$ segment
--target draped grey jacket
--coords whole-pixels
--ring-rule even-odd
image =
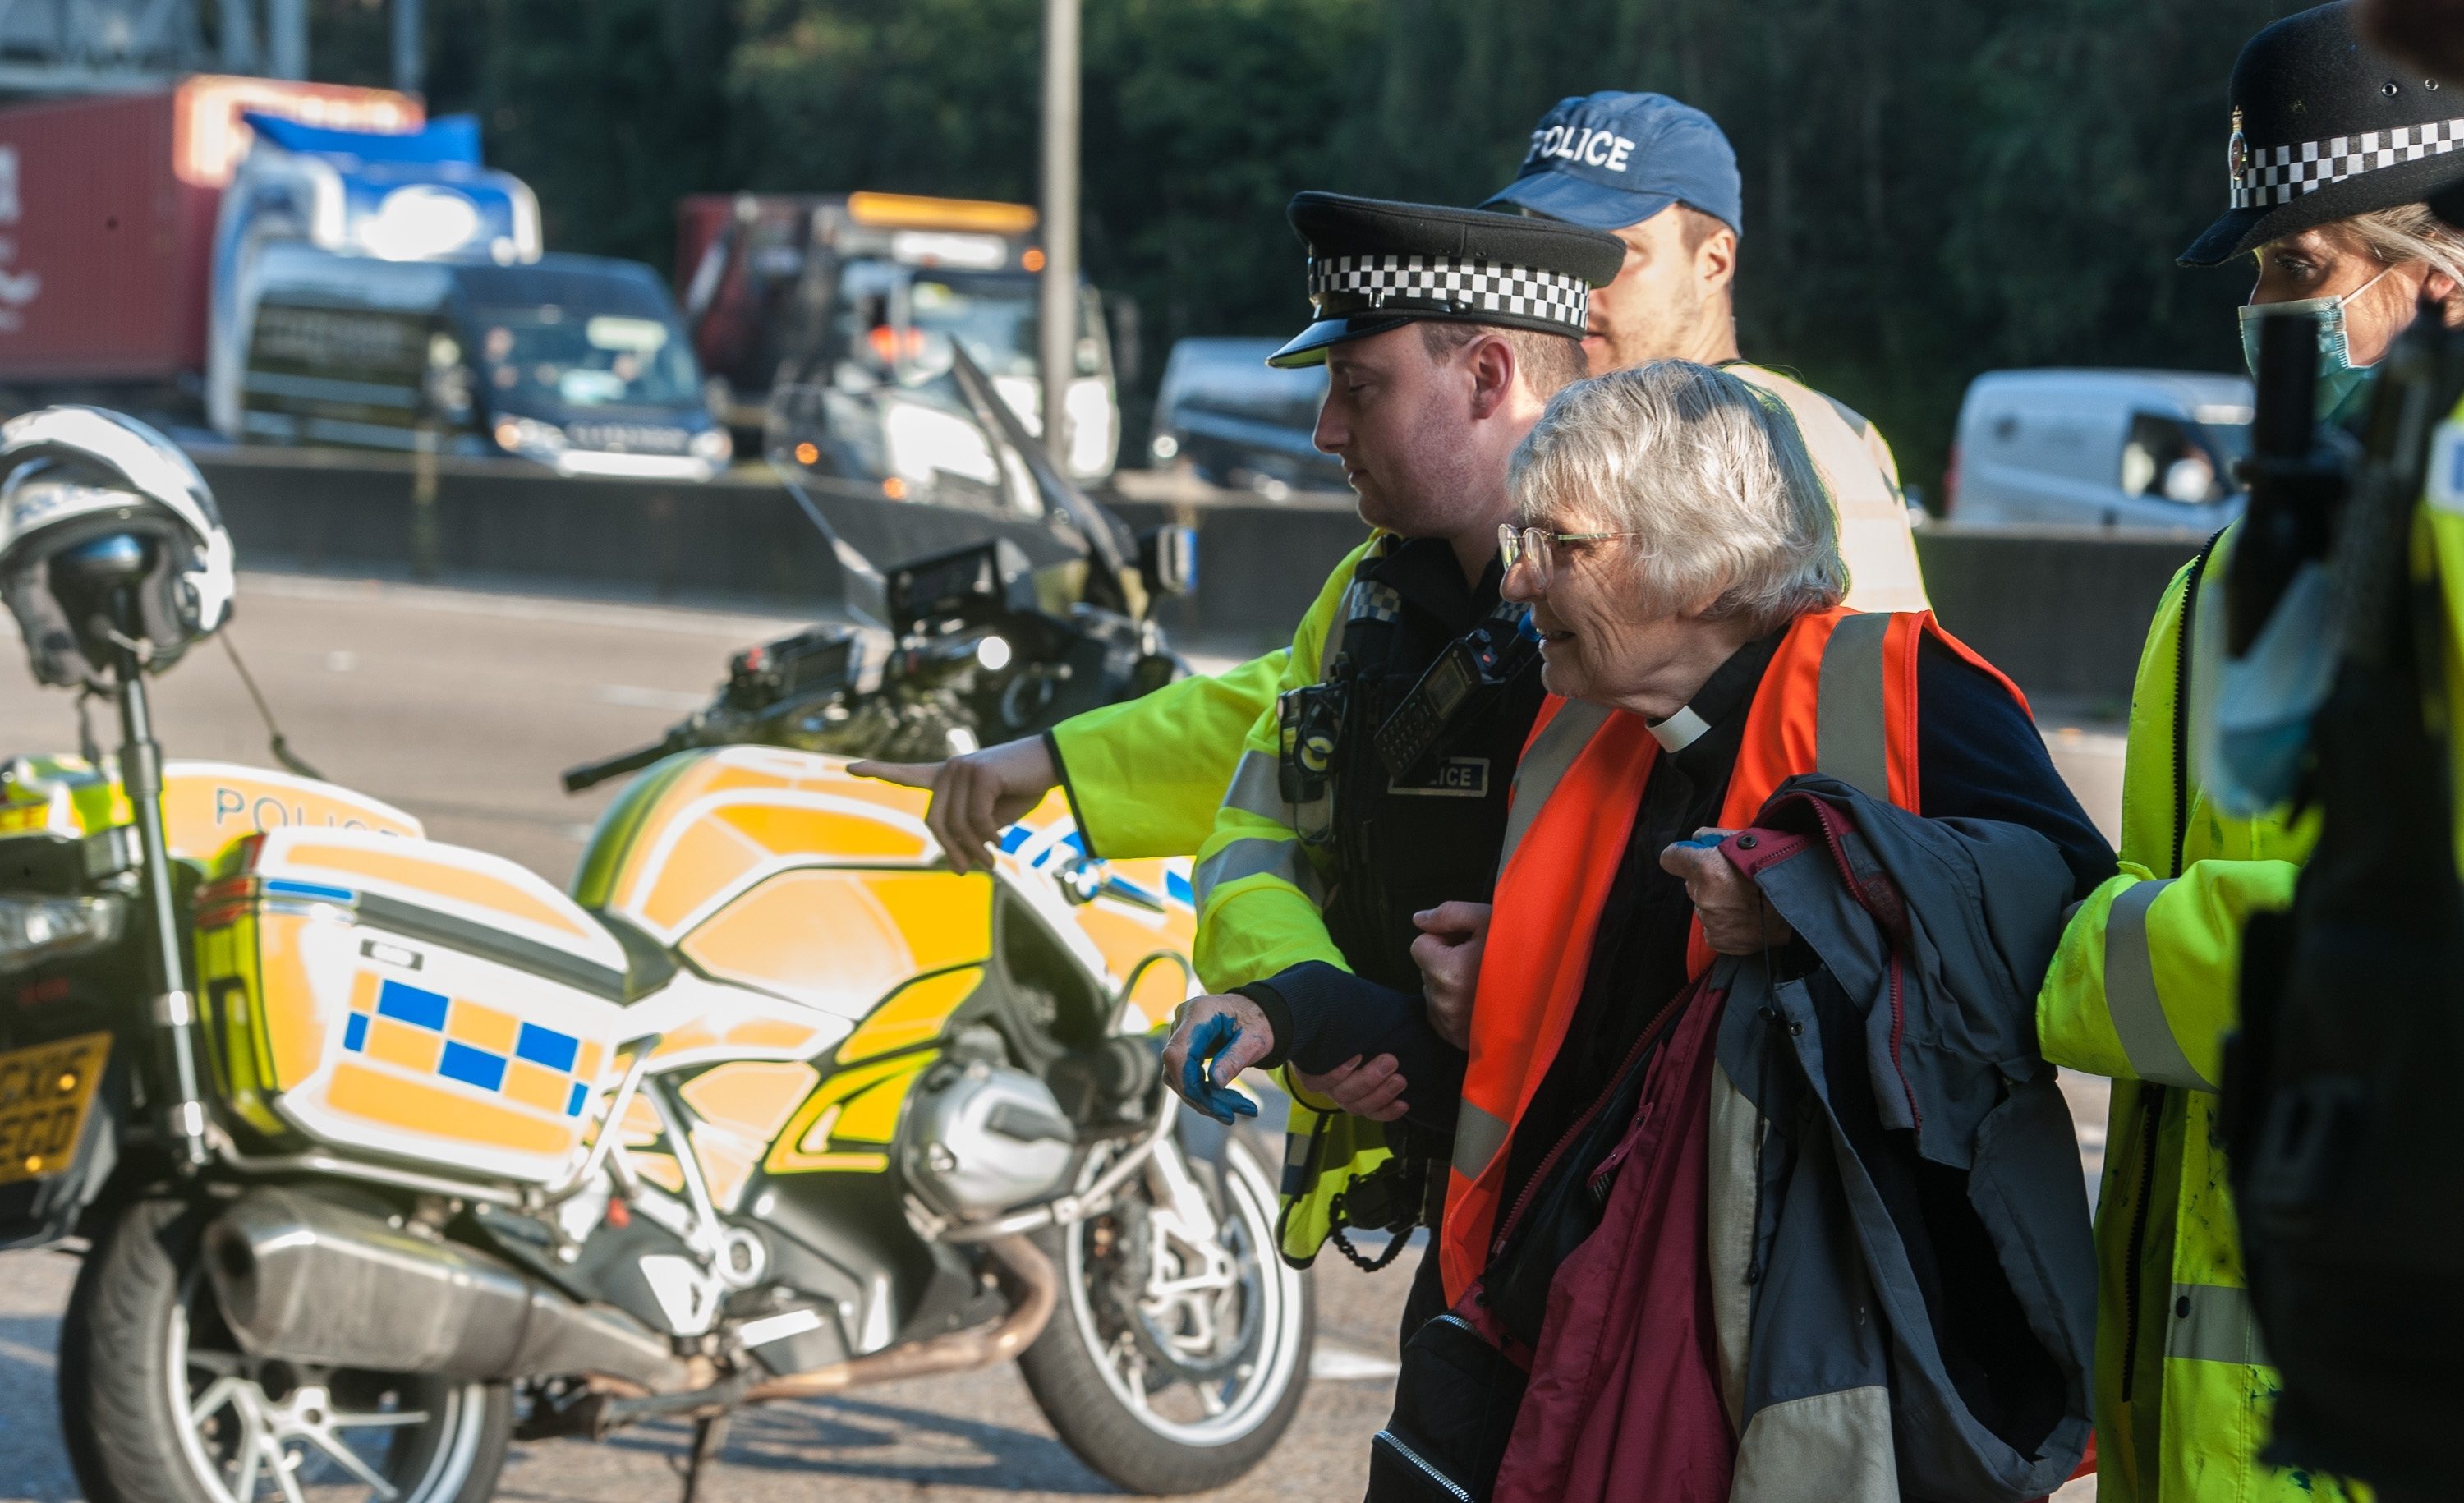
[[[1712,1086],[1707,1257],[1724,1402],[1740,1439],[1731,1503],[1880,1503],[2042,1498],[2071,1475],[2088,1441],[2096,1271],[2078,1148],[2066,1105],[2035,1045],[2034,1000],[2059,936],[2072,878],[2051,841],[2015,824],[1919,818],[1828,776],[1794,778],[1722,851],[1760,887],[1797,937],[1785,949],[1722,962],[1727,993]]]

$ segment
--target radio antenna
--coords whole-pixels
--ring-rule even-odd
[[[320,781],[327,781],[322,773],[290,749],[286,738],[276,722],[268,703],[237,651],[231,632],[227,625],[217,635],[268,731],[272,755],[286,768],[297,775]]]

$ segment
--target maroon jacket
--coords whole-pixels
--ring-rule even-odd
[[[1697,983],[1686,990],[1681,1018],[1648,1065],[1636,1116],[1594,1177],[1619,1170],[1597,1229],[1559,1268],[1549,1291],[1547,1319],[1493,1493],[1494,1503],[1597,1503],[1648,1497],[1656,1503],[1717,1503],[1728,1495],[1736,1442],[1720,1393],[1705,1252],[1710,1071],[1724,995]]]

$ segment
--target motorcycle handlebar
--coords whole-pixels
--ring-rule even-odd
[[[562,785],[568,793],[580,792],[600,783],[648,766],[667,756],[672,748],[664,741],[603,761],[580,765],[566,770],[561,776]]]

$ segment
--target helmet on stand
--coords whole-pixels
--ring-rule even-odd
[[[0,592],[21,630],[36,679],[44,683],[110,690],[116,650],[130,651],[148,671],[161,672],[227,620],[233,593],[233,549],[209,488],[189,458],[156,430],[123,415],[90,407],[56,407],[27,413],[0,425]],[[109,611],[97,581],[129,586],[125,603]]]

